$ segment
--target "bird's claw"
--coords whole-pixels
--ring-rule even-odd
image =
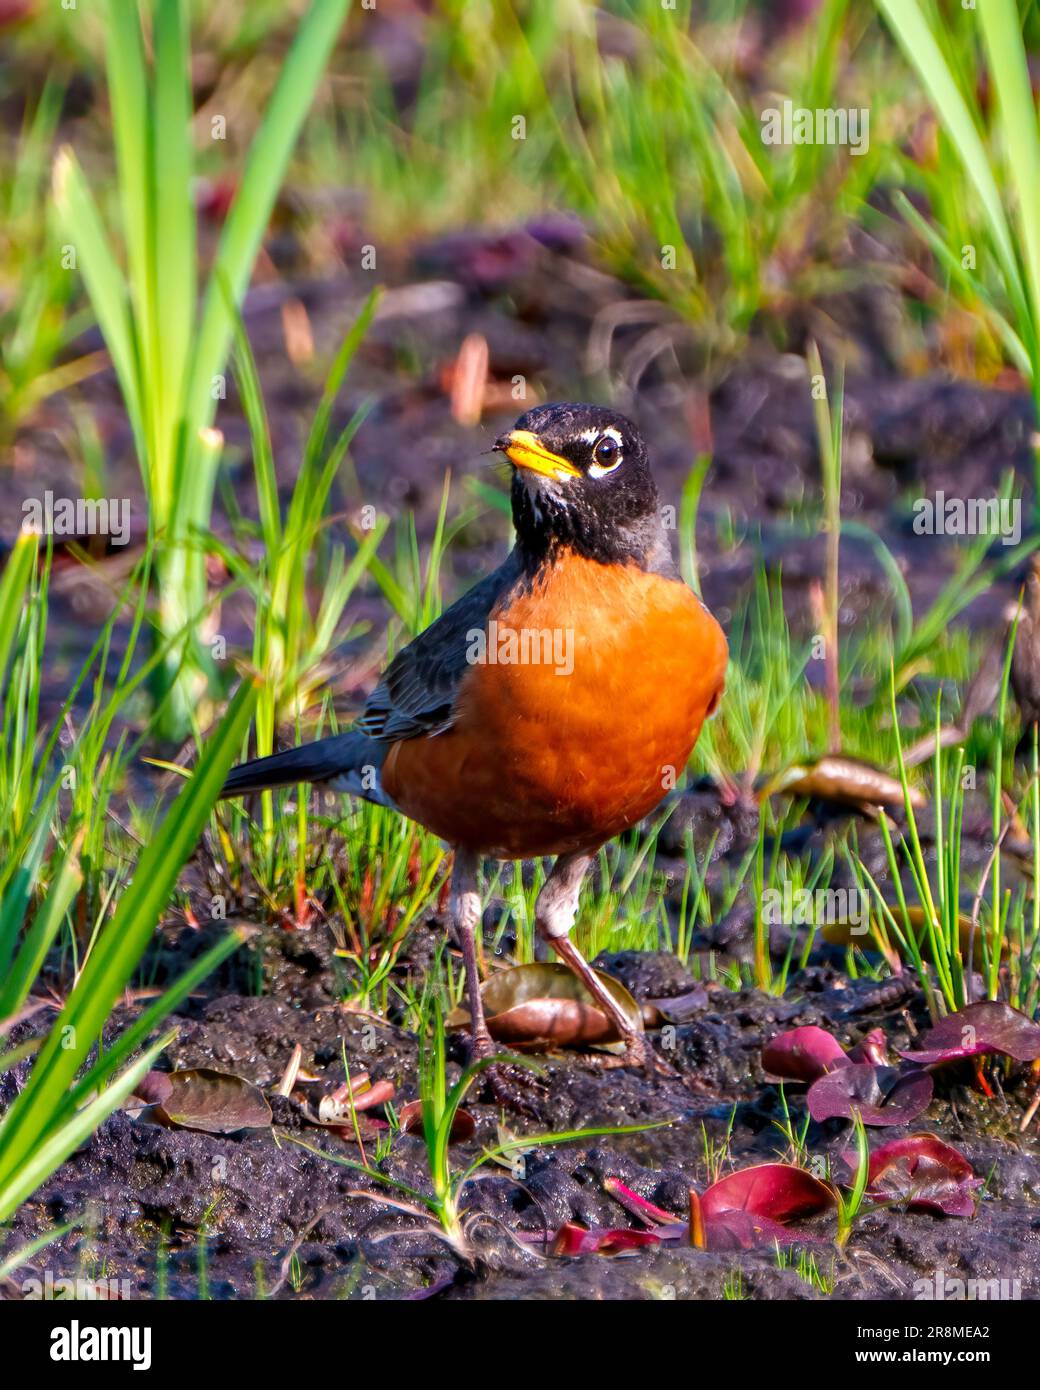
[[[484,1075],[495,1102],[513,1111],[529,1117],[536,1117],[539,1113],[539,1101],[546,1095],[546,1087],[529,1069],[502,1063],[497,1063],[488,1068]]]
[[[598,1053],[588,1055],[585,1059],[589,1064],[605,1070],[626,1068],[645,1069],[649,1075],[674,1079],[679,1073],[657,1054],[644,1034],[633,1033],[625,1037],[625,1051],[620,1053]]]
[[[537,1103],[546,1093],[546,1087],[536,1074],[528,1068],[503,1061],[487,1066],[481,1077],[496,1103],[515,1112],[528,1116],[535,1116],[539,1113]],[[484,1060],[501,1054],[491,1038],[472,1041],[470,1049],[473,1061]]]

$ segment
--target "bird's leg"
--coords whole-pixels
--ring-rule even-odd
[[[559,857],[539,895],[536,905],[536,929],[560,958],[578,977],[614,1023],[626,1047],[619,1064],[630,1066],[652,1065],[654,1059],[653,1051],[642,1032],[634,1028],[630,1019],[584,958],[569,936],[576,917],[581,884],[592,861],[591,854],[567,854]]]
[[[477,884],[479,858],[466,850],[456,849],[450,889],[450,912],[462,950],[471,1022],[471,1056],[474,1061],[494,1056],[498,1051],[487,1028],[480,991],[481,987],[476,947],[476,931],[482,916],[481,901]],[[496,1100],[523,1113],[532,1113],[531,1099],[525,1092],[538,1089],[533,1077],[521,1068],[498,1064],[487,1069],[486,1076]]]
[[[471,853],[457,848],[455,854],[450,889],[450,909],[452,919],[462,950],[471,1021],[471,1034],[474,1059],[493,1055],[494,1047],[486,1024],[480,992],[480,980],[476,948],[475,931],[481,920],[481,901],[477,885],[479,859]]]

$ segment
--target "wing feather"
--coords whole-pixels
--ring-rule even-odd
[[[501,566],[472,588],[396,656],[371,695],[354,728],[371,737],[387,742],[441,733],[452,726],[458,689],[469,666],[467,655],[474,631],[486,629],[490,615],[521,578],[521,567],[514,550]]]

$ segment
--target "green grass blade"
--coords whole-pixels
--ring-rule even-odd
[[[125,278],[113,255],[95,202],[78,161],[70,148],[66,147],[59,151],[55,164],[53,184],[54,200],[66,236],[76,249],[77,263],[113,363],[133,430],[146,489],[149,483],[143,463],[147,456],[136,344],[125,287]]]
[[[377,287],[371,291],[350,328],[346,334],[327,375],[321,401],[316,411],[304,450],[304,460],[317,462],[323,451],[333,408],[340,389],[355,355],[371,323],[378,306],[381,290]]]
[[[155,256],[156,360],[163,364],[159,380],[162,415],[159,426],[164,436],[173,440],[186,384],[196,303],[196,233],[192,181],[193,159],[191,126],[190,63],[187,28],[187,6],[180,0],[159,0],[155,18],[154,224]]]
[[[15,945],[23,925],[31,894],[37,879],[50,832],[50,814],[56,794],[56,783],[43,803],[34,813],[30,839],[20,860],[14,867],[5,885],[0,908],[0,980],[4,980],[4,988],[15,957]],[[13,1010],[0,1009],[0,1019],[5,1018]]]
[[[70,905],[83,883],[83,876],[79,863],[80,836],[64,856],[45,899],[36,914],[32,926],[24,938],[9,970],[4,973],[0,987],[0,1020],[9,1017],[21,1007],[38,975]],[[41,818],[42,827],[47,828],[47,818]]]
[[[240,396],[250,432],[260,522],[268,564],[274,563],[282,543],[282,529],[279,510],[278,490],[268,418],[256,363],[240,314],[225,283],[222,283],[233,333],[235,372]]]
[[[1025,298],[1012,236],[988,156],[974,119],[925,17],[918,0],[876,0],[907,59],[922,81],[976,191],[998,255],[1006,285],[1019,305]]]
[[[243,179],[225,225],[204,302],[188,405],[188,418],[202,426],[212,419],[211,381],[226,360],[232,332],[231,317],[220,282],[226,281],[233,303],[240,304],[294,144],[349,6],[350,0],[313,0],[286,58],[276,88],[267,107],[263,124],[252,145]]]
[[[950,277],[972,301],[979,300],[984,307],[997,334],[1003,343],[1009,358],[1028,380],[1033,368],[1029,353],[1022,340],[996,306],[980,281],[964,267],[961,257],[952,250],[940,234],[917,209],[901,190],[895,190],[893,197],[894,204],[926,244]]]
[[[123,0],[108,0],[105,18],[106,68],[118,173],[129,284],[139,332],[140,365],[144,381],[154,380],[155,365],[148,333],[142,329],[155,321],[152,288],[154,284],[153,199],[155,173],[151,157],[152,113],[148,96],[148,74],[138,7]],[[140,402],[142,411],[147,409],[148,395],[142,391]],[[155,422],[145,421],[145,427],[149,434]]]
[[[132,881],[82,971],[35,1064],[26,1085],[7,1112],[0,1128],[0,1184],[6,1184],[47,1132],[51,1117],[61,1111],[64,1098],[95,1037],[99,1036],[115,1002],[143,954],[182,867],[194,847],[246,733],[256,699],[256,687],[249,683],[242,685],[217,731],[209,738],[192,777],[176,799],[142,853]]]
[[[1038,368],[1036,331],[1040,326],[1040,140],[1025,47],[1023,42],[1017,5],[1011,0],[986,0],[979,8],[979,17],[989,56],[989,70],[997,94],[1002,120],[1009,170],[1016,197],[1018,226],[1026,267],[1033,332],[1030,336],[1035,376]]]
[[[35,565],[39,539],[34,534],[26,532],[20,534],[15,542],[0,579],[0,692],[4,689],[4,679],[12,647],[20,622]]]
[[[84,1223],[84,1217],[80,1216],[53,1229],[47,1231],[24,1245],[20,1246],[0,1262],[0,1281],[7,1279],[19,1268],[30,1263],[34,1256],[49,1245]]]

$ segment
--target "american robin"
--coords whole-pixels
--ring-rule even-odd
[[[392,660],[351,731],[237,767],[226,782],[225,797],[308,780],[394,808],[442,837],[454,850],[450,900],[453,923],[463,951],[475,1054],[484,1058],[495,1051],[483,1016],[474,934],[481,920],[479,860],[558,856],[536,904],[536,929],[612,1018],[625,1044],[623,1064],[652,1062],[648,1046],[570,939],[581,883],[599,847],[647,816],[683,771],[706,717],[713,712],[723,690],[728,648],[721,627],[675,569],[644,442],[630,420],[597,405],[564,403],[530,409],[494,446],[512,463],[511,499],[516,544],[502,565],[468,592]]]

